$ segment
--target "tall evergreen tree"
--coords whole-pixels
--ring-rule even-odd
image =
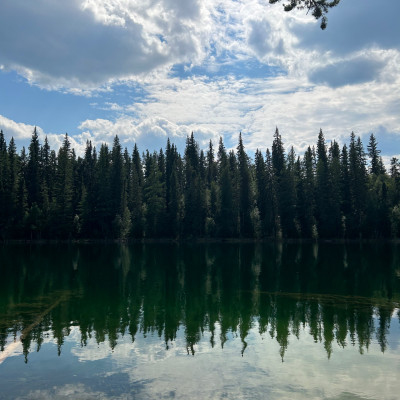
[[[2,130],[0,130],[0,237],[5,238],[7,234],[6,230],[7,226],[7,220],[8,216],[7,212],[8,204],[7,198],[8,194],[9,178],[9,164],[8,159],[7,144],[5,140],[4,135]]]
[[[274,171],[275,176],[277,177],[278,182],[279,184],[280,179],[285,167],[285,159],[284,148],[281,136],[279,132],[278,128],[276,128],[274,136],[274,138],[272,146],[272,164]]]
[[[294,150],[292,146],[287,158],[287,162],[282,171],[280,178],[277,178],[278,185],[280,218],[282,233],[285,237],[296,237],[300,234],[297,216],[296,181],[296,175],[295,160],[296,158]]]
[[[158,227],[161,222],[160,218],[163,212],[165,206],[164,189],[161,177],[161,173],[158,164],[158,156],[155,151],[152,155],[147,151],[145,158],[145,163],[146,167],[145,171],[144,192],[144,200],[146,205],[145,220],[145,231],[146,237],[157,237],[159,232]]]
[[[73,216],[73,173],[72,154],[71,147],[68,135],[65,133],[63,144],[59,150],[57,160],[57,167],[54,199],[53,206],[54,212],[53,214],[55,218],[52,223],[55,235],[62,238],[68,238],[72,235]]]
[[[41,162],[40,145],[36,127],[35,127],[32,135],[31,140],[29,147],[28,159],[28,163],[26,171],[27,184],[28,196],[28,205],[31,206],[35,203],[39,206],[41,206]]]
[[[195,236],[202,236],[205,230],[206,203],[205,198],[205,188],[202,180],[200,168],[200,157],[198,145],[194,138],[193,131],[191,136],[187,138],[186,144],[184,161],[185,165],[185,182],[184,195],[185,203],[183,226],[183,230],[185,234],[191,234]]]
[[[97,155],[91,141],[87,140],[82,168],[82,186],[83,184],[81,203],[81,216],[82,222],[81,233],[83,237],[98,236],[98,230],[96,210],[97,206],[97,178],[96,171]]]
[[[166,219],[166,236],[176,238],[180,231],[180,204],[181,192],[179,182],[179,177],[178,166],[180,162],[179,155],[175,146],[170,144],[169,139],[168,139],[166,151],[166,208],[167,212]]]
[[[132,175],[130,204],[129,206],[131,213],[131,233],[134,238],[141,238],[143,235],[144,226],[143,215],[143,178],[142,161],[136,143],[135,143],[132,155]]]
[[[267,230],[265,235],[273,237],[278,237],[281,233],[280,217],[279,216],[277,194],[277,187],[276,178],[274,173],[274,169],[272,163],[272,158],[269,149],[267,149],[265,161],[266,169],[267,191],[266,189],[267,196],[266,221],[265,225]]]
[[[255,167],[256,193],[256,200],[257,208],[259,212],[261,225],[261,235],[265,237],[268,230],[268,225],[270,222],[266,220],[267,212],[268,208],[267,177],[266,167],[264,159],[262,153],[257,148],[255,155]]]
[[[239,135],[239,142],[237,148],[238,169],[239,187],[239,210],[240,232],[241,236],[248,237],[253,237],[253,229],[251,217],[252,205],[252,192],[251,177],[249,165],[249,160],[247,155],[245,152],[241,132]]]
[[[315,217],[315,167],[314,154],[310,146],[309,146],[305,153],[303,158],[302,169],[303,173],[301,175],[302,177],[301,182],[303,182],[302,186],[299,190],[302,201],[299,205],[299,211],[302,236],[307,238],[316,237],[317,233]],[[302,193],[301,193],[303,189],[304,195]]]
[[[362,235],[365,224],[365,212],[366,204],[367,184],[366,179],[367,175],[365,155],[362,144],[361,139],[356,137],[352,131],[350,138],[349,157],[349,173],[351,204],[351,218],[349,222],[349,227],[351,227],[351,237],[361,237]]]
[[[330,227],[329,236],[337,238],[342,237],[344,232],[343,231],[342,220],[341,205],[342,201],[341,194],[341,170],[340,149],[338,144],[335,140],[331,144],[329,152],[329,158],[330,200],[330,206],[329,213]]]
[[[218,174],[219,178],[220,195],[218,203],[217,226],[217,235],[220,237],[233,237],[235,226],[234,221],[233,198],[233,191],[228,158],[225,147],[223,143],[222,136],[219,141],[218,156],[218,166],[219,170]]]
[[[107,145],[103,143],[100,148],[96,171],[97,193],[97,198],[96,217],[98,225],[98,232],[101,237],[106,238],[111,235],[111,227],[113,215],[112,216],[111,193],[109,185],[110,177],[110,153]]]
[[[377,142],[375,137],[373,133],[372,132],[369,139],[369,143],[367,147],[368,153],[368,155],[370,159],[370,170],[371,174],[379,175],[385,172],[384,169],[381,159],[379,155],[381,151],[377,148],[378,143]]]

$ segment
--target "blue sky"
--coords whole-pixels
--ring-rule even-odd
[[[251,152],[271,146],[273,133],[278,125],[286,147],[293,145],[297,153],[302,154],[308,145],[315,144],[319,130],[323,129],[326,139],[347,142],[351,131],[361,136],[366,147],[370,132],[374,133],[387,163],[391,156],[400,156],[400,2],[396,0],[344,0],[328,14],[328,28],[323,32],[312,16],[303,11],[285,13],[281,4],[270,5],[264,0],[74,0],[63,2],[52,0],[2,0],[0,15],[0,126],[8,142],[13,135],[19,147],[28,144],[34,126],[38,127],[42,141],[47,134],[52,147],[57,149],[65,132],[69,134],[76,150],[81,154],[88,138],[97,146],[104,142],[111,144],[115,134],[128,149],[136,142],[141,150],[165,147],[167,136],[183,150],[186,137],[191,131],[204,149],[211,138],[216,143],[221,135],[227,147],[236,147],[239,131],[243,133],[245,148]]]

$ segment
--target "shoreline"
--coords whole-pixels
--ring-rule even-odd
[[[400,238],[357,239],[304,239],[282,238],[264,238],[260,239],[252,238],[188,238],[184,239],[160,238],[142,238],[140,239],[12,239],[0,240],[0,245],[17,244],[38,245],[47,244],[51,245],[60,244],[143,244],[224,244],[263,244],[282,243],[307,244],[311,243],[320,244],[327,244],[382,243],[400,243]]]

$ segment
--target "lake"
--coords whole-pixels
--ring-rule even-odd
[[[332,400],[399,399],[400,384],[400,245],[388,243],[317,244],[279,243],[215,243],[211,244],[81,244],[3,245],[0,249],[0,399],[328,399]]]

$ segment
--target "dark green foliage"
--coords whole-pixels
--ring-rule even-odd
[[[241,133],[239,134],[239,143],[237,149],[239,194],[239,221],[240,225],[239,230],[242,236],[247,237],[253,237],[253,229],[251,217],[251,213],[253,205],[252,197],[251,180],[248,155],[245,153]]]
[[[204,163],[201,159],[198,145],[192,132],[190,137],[187,138],[184,161],[185,169],[184,202],[183,232],[185,235],[198,237],[204,235],[205,229],[206,214],[205,179]]]
[[[145,158],[145,180],[143,194],[144,194],[145,210],[145,216],[146,220],[145,227],[145,237],[158,237],[159,227],[163,222],[161,218],[164,213],[165,203],[165,199],[164,195],[165,191],[162,179],[162,175],[158,165],[158,155],[155,151],[152,155],[147,151]]]
[[[28,194],[28,203],[31,207],[34,203],[41,204],[41,195],[40,191],[41,185],[41,168],[42,164],[40,154],[40,145],[36,127],[35,127],[29,147],[28,159],[28,163],[26,173],[27,184]]]
[[[53,213],[52,229],[54,237],[67,238],[72,237],[73,227],[74,212],[73,203],[74,184],[73,173],[73,153],[72,153],[68,135],[66,134],[63,144],[59,151],[57,159],[58,160],[56,174],[54,201],[52,205]]]
[[[285,0],[289,2],[283,4],[285,12],[291,11],[296,8],[299,9],[307,9],[307,13],[311,11],[311,13],[317,20],[321,18],[321,26],[320,24],[322,30],[326,29],[327,25],[327,14],[330,8],[337,6],[340,2],[340,0]],[[282,1],[280,0],[269,0],[270,5]]]
[[[356,139],[354,133],[352,132],[350,137],[349,160],[349,180],[351,209],[348,220],[348,231],[351,237],[359,236],[362,237],[366,221],[366,209],[367,187],[367,173],[365,155],[360,137]]]
[[[8,214],[7,213],[8,204],[7,195],[9,184],[9,162],[8,158],[7,145],[4,136],[3,131],[0,131],[0,237],[6,238],[7,218]]]
[[[341,233],[340,229],[341,225],[340,202],[340,167],[339,148],[337,143],[333,142],[330,149],[330,156],[328,161],[328,156],[324,136],[321,129],[318,138],[317,151],[316,186],[316,214],[318,233],[321,238],[330,237],[333,233],[335,237],[341,237]]]
[[[265,159],[258,149],[253,163],[245,151],[241,133],[236,151],[227,152],[221,137],[216,158],[211,141],[206,152],[201,151],[192,133],[187,139],[184,157],[180,156],[175,145],[167,141],[166,149],[151,153],[147,151],[142,159],[135,144],[131,157],[127,149],[123,151],[117,136],[110,151],[106,144],[100,145],[99,156],[91,142],[87,142],[83,158],[76,156],[67,134],[57,155],[50,147],[46,137],[42,146],[35,128],[27,154],[24,147],[19,155],[13,139],[7,145],[3,132],[0,132],[0,238],[46,239],[103,238],[117,239],[218,237],[223,238],[384,238],[400,236],[400,162],[395,158],[391,159],[390,174],[385,171],[375,137],[371,134],[368,147],[369,164],[360,138],[351,133],[349,147],[344,145],[341,151],[336,140],[327,145],[321,129],[315,149],[309,146],[303,157],[296,156],[293,147],[285,154],[282,138],[276,128],[272,145],[272,153],[267,149]]]
[[[233,188],[230,171],[228,157],[221,137],[220,139],[218,153],[219,179],[220,195],[218,208],[217,225],[217,235],[221,237],[233,237],[235,232],[235,218],[233,196]]]

